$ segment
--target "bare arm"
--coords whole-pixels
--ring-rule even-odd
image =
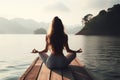
[[[46,45],[44,50],[40,51],[39,51],[35,49],[32,50],[32,53],[41,53],[39,54],[43,53],[46,53],[48,50],[48,45],[47,36],[46,39]]]
[[[48,52],[48,43],[46,43],[45,49],[41,51],[38,51],[38,53],[44,53]]]

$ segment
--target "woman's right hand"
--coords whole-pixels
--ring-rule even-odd
[[[75,52],[80,53],[82,52],[82,51],[81,47],[80,49]]]
[[[33,49],[31,53],[39,53],[39,51],[35,49]]]

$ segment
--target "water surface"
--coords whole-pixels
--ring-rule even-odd
[[[91,36],[69,35],[69,44],[70,48],[75,50],[81,48],[83,49],[83,53],[81,54],[77,54],[78,57],[83,64],[85,64],[86,68],[91,74],[94,78],[96,80],[120,80],[120,41],[120,37],[116,37],[100,36]],[[0,80],[17,80],[24,72],[27,68],[38,55],[36,54],[32,54],[30,53],[33,48],[39,49],[40,50],[44,49],[45,45],[45,35],[0,35]],[[66,51],[63,52],[66,53]]]

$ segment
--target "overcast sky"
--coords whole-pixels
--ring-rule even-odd
[[[0,0],[0,17],[4,17],[8,19],[19,18],[29,19],[33,19],[40,22],[42,21],[43,22],[51,22],[51,20],[52,20],[54,16],[58,16],[62,19],[63,23],[68,25],[75,24],[81,24],[81,20],[85,15],[90,13],[94,15],[94,16],[101,10],[105,9],[105,10],[110,7],[111,7],[115,4],[120,4],[120,0]]]

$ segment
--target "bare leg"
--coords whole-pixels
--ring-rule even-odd
[[[45,53],[39,53],[39,55],[43,62],[44,63],[46,64],[46,59],[47,61],[48,55]]]
[[[73,60],[76,58],[76,53],[68,53],[70,54],[66,55],[67,60],[67,64],[70,64],[72,61]]]

